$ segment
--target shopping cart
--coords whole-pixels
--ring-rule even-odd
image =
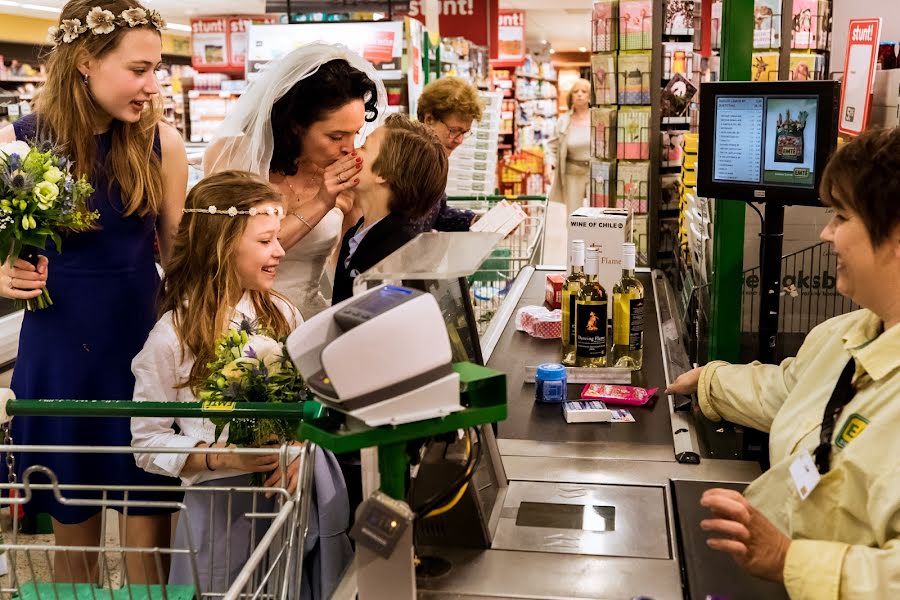
[[[447,200],[449,206],[471,210],[480,215],[486,213],[493,205],[502,200],[517,202],[528,215],[524,221],[498,245],[476,273],[469,277],[470,292],[479,334],[483,334],[506,295],[509,287],[521,269],[526,265],[540,263],[543,255],[543,246],[547,204],[547,198],[543,196],[521,196],[517,197],[484,196],[480,197],[452,197]]]
[[[6,424],[1,425],[5,437],[0,447],[9,468],[9,483],[0,484],[0,508],[10,507],[10,525],[3,527],[0,552],[6,559],[9,572],[0,579],[0,597],[27,600],[150,600],[220,598],[228,600],[293,598],[300,596],[304,543],[309,518],[315,446],[307,442],[285,445],[275,449],[241,448],[193,448],[189,449],[113,447],[27,446],[14,445]],[[299,471],[297,491],[291,494],[286,488],[249,485],[217,485],[214,480],[205,485],[181,486],[109,486],[60,483],[51,469],[32,463],[17,482],[13,453],[28,452],[33,456],[56,452],[98,454],[266,454],[278,451],[282,481],[287,481],[287,466],[297,459]],[[100,507],[102,542],[96,547],[61,547],[48,542],[31,543],[19,530],[21,508],[26,509],[36,490],[51,491],[57,501],[68,506]],[[117,508],[126,517],[132,509],[149,508],[176,511],[186,536],[165,548],[127,547],[127,519],[122,519],[121,543],[116,543],[114,527],[110,534],[107,508]],[[52,407],[65,405],[70,416],[80,403],[84,416],[113,416],[103,405],[115,405],[116,417],[128,406],[142,405],[143,416],[171,415],[172,403],[154,403],[22,400],[9,402],[10,414],[55,414]],[[60,567],[70,571],[77,565],[87,571],[95,556],[99,576],[94,584],[54,583]],[[190,506],[183,501],[146,500],[138,496],[165,492],[175,495],[188,491],[195,492]],[[200,547],[224,548],[224,565],[214,564],[212,552],[206,565],[199,563]],[[180,403],[179,416],[210,416],[200,403]],[[168,564],[178,560],[187,581],[168,585]],[[206,517],[210,539],[192,539],[192,524]],[[276,416],[255,409],[260,418]],[[157,412],[149,412],[145,405],[157,405]],[[277,416],[286,418],[289,412],[282,409]],[[161,584],[135,583],[158,580]],[[304,409],[296,407],[297,417]]]

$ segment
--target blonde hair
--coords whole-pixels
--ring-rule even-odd
[[[569,89],[566,95],[566,106],[572,111],[573,97],[574,92],[578,86],[582,86],[586,88],[586,89],[590,98],[591,90],[591,85],[590,81],[580,78],[574,81],[572,85]]]
[[[190,351],[195,359],[189,378],[182,386],[189,387],[196,393],[209,375],[208,363],[214,360],[215,340],[228,328],[235,308],[228,302],[243,295],[235,265],[235,254],[249,219],[249,215],[227,216],[223,214],[231,207],[244,211],[263,203],[282,203],[282,195],[257,176],[245,171],[223,171],[201,180],[191,191],[186,200],[186,208],[205,210],[214,204],[220,214],[186,213],[182,218],[174,242],[173,255],[162,283],[159,304],[159,315],[173,311],[173,323],[183,351]],[[260,326],[271,329],[278,338],[286,336],[296,324],[289,324],[274,298],[285,299],[277,293],[251,290],[249,294]]]
[[[423,122],[428,114],[439,120],[455,114],[462,120],[470,121],[481,120],[483,113],[483,103],[478,96],[478,90],[468,82],[458,77],[443,77],[429,84],[424,88],[417,105],[417,119]]]
[[[75,172],[90,179],[95,168],[94,116],[103,112],[89,92],[77,67],[86,56],[99,59],[116,49],[125,35],[131,30],[145,29],[158,33],[154,25],[149,23],[132,27],[118,27],[104,35],[84,33],[70,43],[60,43],[50,50],[47,59],[48,76],[35,103],[40,134],[48,133],[56,143],[63,145],[68,156],[74,163]],[[110,186],[116,181],[121,189],[125,216],[157,214],[162,201],[163,189],[160,159],[153,150],[157,125],[162,115],[161,102],[155,97],[136,124],[113,120],[111,148],[107,160]],[[70,0],[62,9],[59,20],[78,19],[84,24],[88,12],[96,5],[117,15],[123,11],[144,6],[133,0]]]
[[[448,159],[441,143],[432,131],[422,123],[410,120],[406,115],[392,114],[386,120],[383,126],[385,131],[378,155],[372,163],[372,172],[384,178],[390,187],[392,194],[390,209],[414,219],[423,217],[441,197],[447,185]]]

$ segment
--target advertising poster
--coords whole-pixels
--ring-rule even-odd
[[[191,23],[192,33],[191,37],[192,43],[192,65],[196,68],[208,67],[221,68],[228,67],[229,61],[227,40],[228,34],[227,18],[223,17],[193,19]]]
[[[404,34],[404,21],[366,22],[252,25],[249,29],[249,40],[247,54],[247,78],[251,79],[271,61],[277,60],[299,46],[318,41],[341,44],[356,52],[372,63],[384,80],[398,80],[403,76],[402,65]]]
[[[881,18],[850,20],[841,95],[839,119],[839,133],[851,136],[857,136],[866,128],[870,105],[870,100],[876,63],[876,57],[879,44]]]
[[[246,64],[246,55],[248,42],[247,33],[249,26],[253,23],[261,24],[278,22],[278,14],[233,17],[228,18],[229,42],[229,56],[230,64],[243,70]]]
[[[499,12],[498,37],[499,44],[497,64],[516,66],[523,64],[525,57],[525,15],[523,11],[502,10]]]
[[[765,151],[763,178],[764,183],[813,187],[815,180],[814,174],[818,102],[817,98],[768,98],[766,110]]]
[[[416,115],[418,100],[424,88],[423,57],[423,46],[424,32],[422,24],[416,19],[406,19],[408,30],[408,74],[407,78],[408,98],[408,111],[410,115]]]

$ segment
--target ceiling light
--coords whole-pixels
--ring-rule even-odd
[[[25,3],[19,4],[22,8],[58,14],[61,12],[61,8]]]
[[[540,43],[543,45],[547,45],[548,44],[548,40],[544,39],[542,39]]]
[[[15,2],[7,0],[0,0],[0,6],[18,7],[20,5],[19,2]]]
[[[551,48],[549,50],[550,55],[551,54],[555,54],[555,49]]]
[[[167,29],[178,31],[190,32],[192,31],[191,26],[177,23],[167,23]]]
[[[587,48],[582,46],[583,47],[579,47],[579,52],[583,52],[581,53],[587,52]]]

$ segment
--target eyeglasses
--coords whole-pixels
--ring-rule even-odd
[[[450,127],[447,123],[442,120],[440,122],[446,127],[450,137],[450,139],[457,139],[461,137],[464,139],[470,137],[473,133],[471,129],[466,129],[454,127]]]

